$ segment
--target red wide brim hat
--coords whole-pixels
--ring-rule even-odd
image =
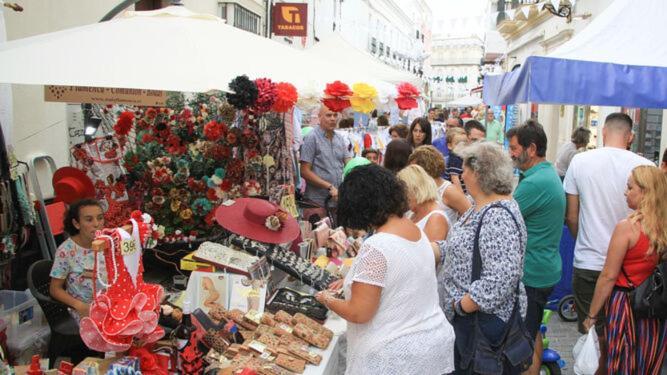
[[[240,198],[228,203],[224,203],[218,207],[215,214],[216,220],[222,227],[231,232],[259,242],[278,244],[283,244],[291,242],[298,237],[300,230],[297,220],[279,206],[265,200],[254,198]]]
[[[52,183],[56,200],[69,204],[81,199],[90,198],[94,198],[96,194],[92,180],[87,176],[85,172],[73,167],[62,167],[55,172],[52,179]]]

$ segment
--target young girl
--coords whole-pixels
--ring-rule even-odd
[[[650,276],[658,262],[665,259],[667,248],[667,232],[664,227],[667,220],[667,206],[663,201],[667,194],[667,176],[655,166],[640,166],[633,169],[629,178],[625,195],[628,206],[635,211],[627,218],[618,223],[612,235],[604,267],[598,279],[593,299],[584,325],[587,330],[595,324],[596,316],[606,303],[607,372],[611,374],[660,374],[661,368],[667,346],[667,328],[663,319],[635,317],[628,298],[628,291],[638,286]]]
[[[69,306],[72,314],[77,320],[88,315],[89,305],[93,298],[93,290],[92,279],[94,263],[94,252],[90,249],[97,230],[101,230],[104,225],[104,219],[102,207],[97,200],[89,199],[84,199],[71,204],[65,215],[64,225],[65,231],[71,236],[59,246],[56,252],[51,272],[50,293],[52,298]],[[99,256],[98,265],[100,275],[106,275],[103,256]]]

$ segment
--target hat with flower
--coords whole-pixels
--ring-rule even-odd
[[[291,242],[298,236],[300,229],[297,220],[279,206],[265,200],[254,198],[239,198],[233,201],[224,202],[215,212],[216,222],[224,228],[234,233],[256,241],[267,243],[282,244]]]

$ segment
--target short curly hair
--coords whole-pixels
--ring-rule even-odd
[[[403,183],[389,170],[374,164],[357,167],[350,172],[339,188],[339,197],[337,209],[337,223],[347,228],[367,230],[381,226],[393,215],[401,217],[408,211],[406,189]]]
[[[493,142],[482,141],[480,142],[475,142],[469,145],[460,147],[455,150],[456,154],[462,157],[464,168],[469,168],[476,174],[479,187],[485,194],[494,194],[507,195],[512,193],[514,185],[514,168],[510,156],[498,145]]]
[[[92,206],[96,206],[103,210],[101,203],[97,200],[93,199],[81,199],[69,205],[64,217],[63,223],[65,232],[71,236],[77,235],[80,231],[74,225],[73,220],[80,222],[80,217],[81,209],[85,207]]]
[[[432,145],[424,145],[416,148],[410,156],[408,160],[409,164],[416,164],[422,167],[428,175],[434,179],[441,177],[444,172],[446,167],[444,158],[440,152]]]

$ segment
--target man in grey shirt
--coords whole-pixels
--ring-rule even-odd
[[[319,112],[319,126],[314,128],[312,132],[304,139],[300,154],[300,171],[307,184],[305,194],[305,198],[317,204],[322,208],[304,210],[304,216],[307,220],[311,215],[317,214],[324,218],[327,211],[323,208],[327,196],[331,195],[332,199],[330,205],[334,205],[338,197],[338,187],[342,181],[343,166],[352,158],[352,152],[348,148],[348,141],[334,130],[338,119],[338,113],[334,112],[322,105]]]

